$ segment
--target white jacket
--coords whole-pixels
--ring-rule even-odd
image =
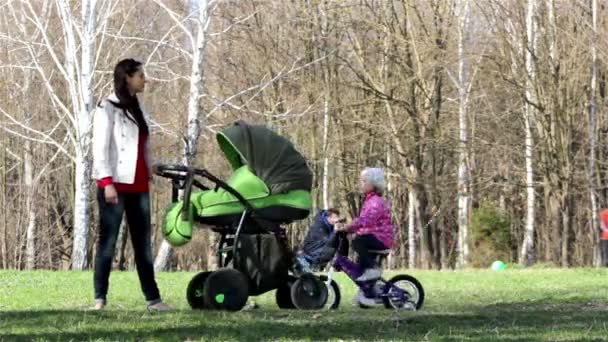
[[[125,116],[125,111],[116,107],[110,102],[119,103],[116,94],[112,94],[96,108],[93,118],[93,136],[92,141],[93,163],[93,177],[97,180],[112,176],[114,183],[134,184],[139,140],[139,127],[134,121],[133,115],[127,111],[126,114],[133,118],[133,121]],[[149,151],[148,144],[145,145],[145,157],[150,177],[152,176],[151,170],[152,162]],[[145,120],[150,128],[149,114],[142,108]]]

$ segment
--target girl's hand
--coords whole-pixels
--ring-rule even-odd
[[[118,202],[118,195],[116,190],[113,184],[109,184],[111,185],[107,185],[104,189],[104,193],[106,202],[112,204],[117,204]]]

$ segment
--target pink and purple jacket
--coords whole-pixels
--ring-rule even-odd
[[[359,235],[364,235],[369,234],[373,235],[379,240],[388,248],[392,248],[394,240],[394,229],[391,220],[391,216],[390,209],[383,197],[373,192],[366,194],[359,217],[354,220],[349,230]]]

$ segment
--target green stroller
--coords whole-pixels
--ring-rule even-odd
[[[172,204],[165,216],[163,231],[166,240],[173,246],[182,246],[191,239],[195,222],[206,225],[219,234],[218,263],[221,268],[212,272],[208,271],[197,274],[190,282],[187,289],[187,300],[192,308],[237,311],[244,307],[249,296],[256,296],[275,289],[277,303],[281,308],[320,309],[326,305],[328,296],[326,284],[313,274],[300,274],[287,240],[284,225],[307,218],[311,210],[312,173],[303,157],[288,140],[264,126],[247,124],[241,120],[216,134],[217,143],[233,169],[233,175],[225,181],[219,179],[206,170],[177,165],[158,164],[154,166],[155,174],[172,180]],[[179,191],[183,192],[182,200],[178,201]]]

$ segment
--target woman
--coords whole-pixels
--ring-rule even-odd
[[[369,250],[382,250],[392,248],[394,236],[393,226],[391,220],[390,209],[382,195],[384,190],[384,171],[380,168],[365,168],[361,174],[360,179],[360,190],[365,196],[359,217],[355,219],[352,223],[345,226],[337,226],[337,230],[344,231],[355,234],[352,244],[353,248],[357,253],[359,257],[359,265],[365,271],[356,281],[365,281],[377,279],[381,276],[381,270],[376,266],[374,257],[370,254]]]
[[[100,227],[95,262],[94,282],[95,292],[95,310],[102,310],[106,307],[110,272],[117,238],[123,215],[126,213],[139,279],[149,310],[160,311],[170,309],[163,303],[155,280],[152,255],[149,189],[149,182],[152,176],[148,154],[148,142],[149,128],[147,116],[139,105],[137,94],[144,91],[146,81],[141,63],[132,59],[124,59],[117,64],[114,71],[114,93],[100,103],[94,115],[93,126],[93,164],[94,176],[97,181]]]
[[[608,267],[608,209],[603,209],[600,213],[601,228],[600,243],[601,263],[603,267]]]

